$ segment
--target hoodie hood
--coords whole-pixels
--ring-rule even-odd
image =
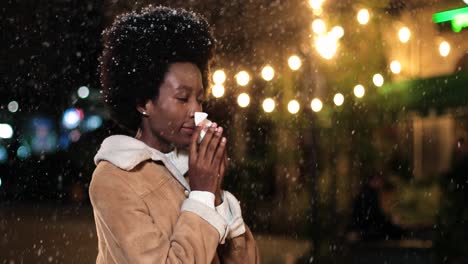
[[[190,190],[188,183],[183,176],[188,170],[188,152],[175,150],[165,154],[155,149],[150,147],[143,142],[135,138],[123,135],[114,135],[105,139],[102,143],[94,159],[96,166],[100,161],[104,160],[109,162],[123,170],[130,171],[142,162],[148,160],[161,161],[179,182],[188,190]]]

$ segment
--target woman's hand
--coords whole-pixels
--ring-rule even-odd
[[[225,150],[221,165],[220,166],[219,176],[217,189],[215,195],[215,206],[217,206],[221,204],[223,202],[222,197],[222,185],[226,170],[227,167],[228,169],[229,163],[229,158],[227,157],[227,153]]]
[[[199,191],[207,191],[216,194],[220,186],[221,168],[225,154],[226,138],[222,137],[223,127],[217,127],[216,123],[213,123],[211,127],[207,128],[206,134],[199,146],[197,143],[202,127],[197,126],[195,132],[192,136],[192,141],[190,146],[189,165],[188,175],[191,189]]]

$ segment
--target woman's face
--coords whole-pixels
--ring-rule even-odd
[[[194,118],[194,112],[202,111],[202,102],[204,99],[202,76],[200,71],[196,65],[191,63],[172,63],[167,73],[159,90],[159,96],[153,100],[148,100],[145,106],[148,117],[143,118],[143,128],[143,133],[147,132],[151,132],[150,144],[157,149],[163,152],[171,151],[173,145],[180,148],[186,148],[190,145],[191,137],[194,132],[195,127]]]

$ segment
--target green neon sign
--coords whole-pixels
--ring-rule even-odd
[[[460,32],[463,28],[468,27],[468,7],[464,7],[464,8],[455,9],[436,13],[433,15],[433,19],[434,23],[441,23],[451,21],[452,28],[454,32]]]

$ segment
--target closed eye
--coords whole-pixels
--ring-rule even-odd
[[[178,100],[184,102],[188,102],[188,98],[175,98]]]

